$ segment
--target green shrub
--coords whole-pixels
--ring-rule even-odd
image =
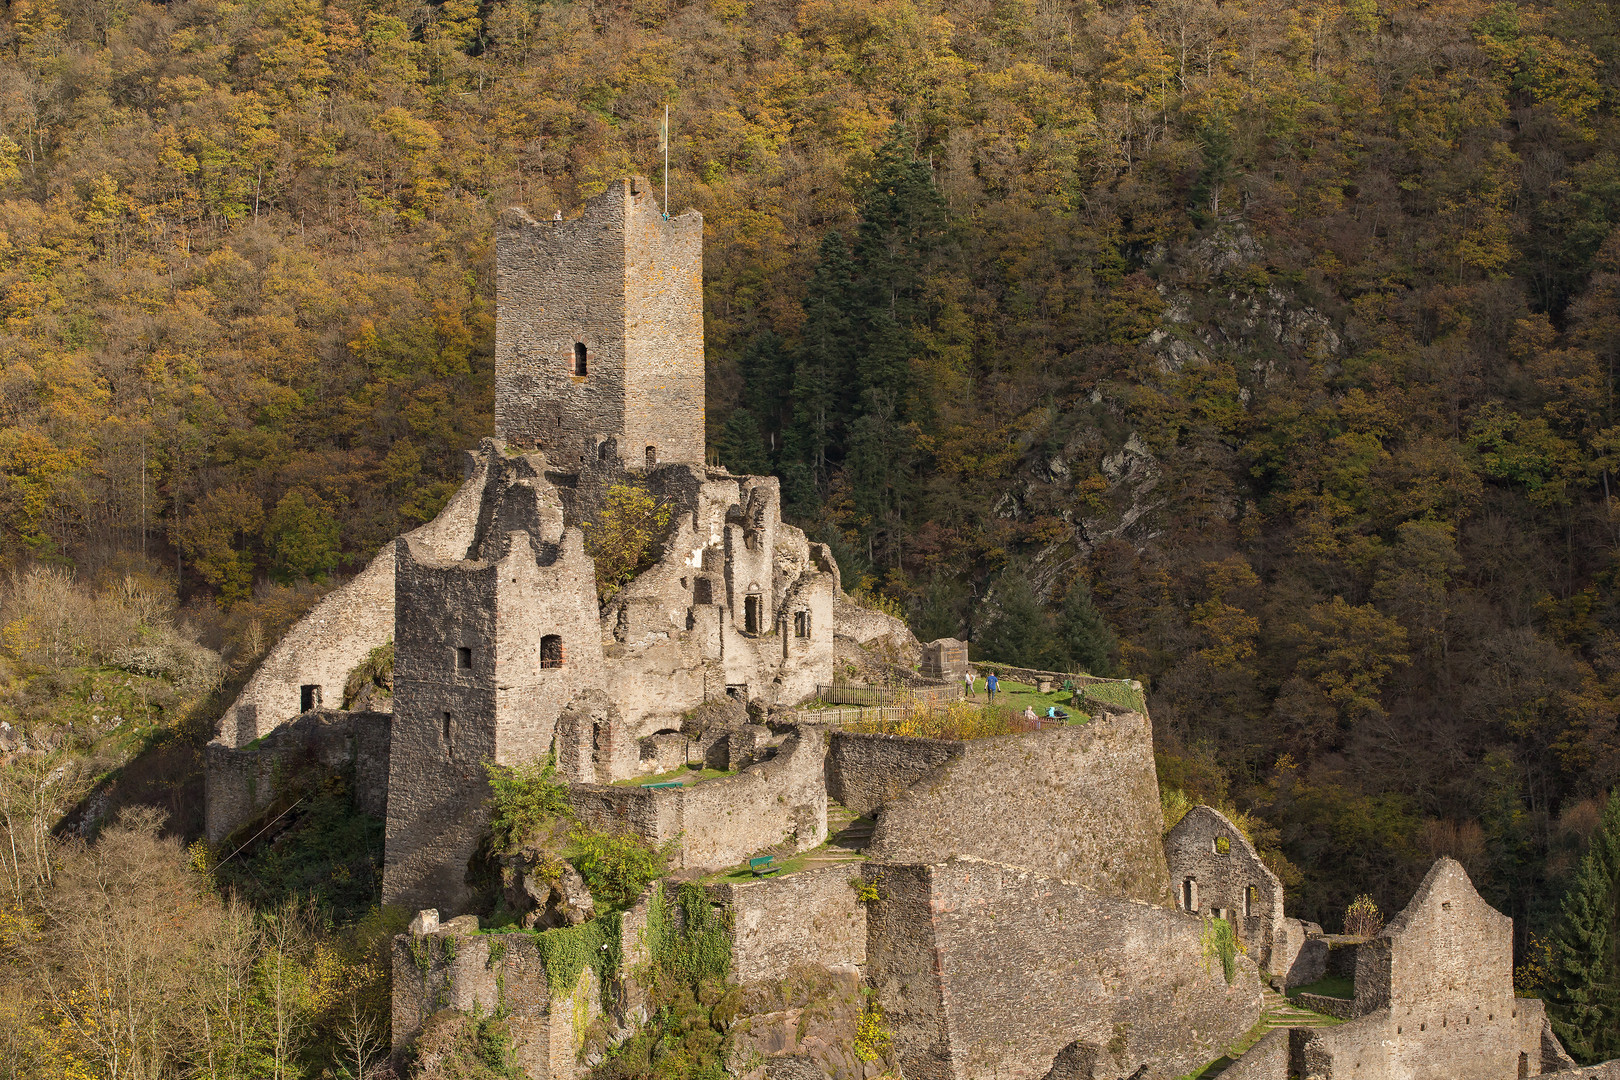
[[[1235,959],[1241,948],[1231,923],[1225,919],[1212,917],[1206,919],[1201,940],[1205,960],[1219,958],[1227,985],[1235,982],[1236,970]]]
[[[543,762],[534,761],[510,767],[486,763],[485,767],[492,791],[489,802],[494,851],[498,854],[513,852],[528,838],[561,817],[571,816],[566,785],[555,780],[555,758],[549,755]]]
[[[669,848],[656,848],[641,838],[629,833],[604,833],[579,825],[571,833],[567,858],[581,875],[595,900],[610,909],[622,910],[639,898],[649,884],[668,873]]]

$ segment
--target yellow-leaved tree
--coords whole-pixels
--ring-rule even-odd
[[[608,491],[602,506],[594,516],[595,521],[583,523],[586,549],[595,561],[597,589],[600,601],[605,602],[656,559],[660,542],[668,527],[671,511],[642,486],[631,484],[614,484]]]

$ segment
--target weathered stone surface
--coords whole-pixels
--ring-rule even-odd
[[[1090,723],[964,743],[961,751],[889,803],[880,812],[869,855],[884,862],[929,863],[960,854],[1005,862],[1087,885],[1106,893],[1169,906],[1172,901],[1161,836],[1162,824],[1149,720],[1138,712],[1100,717]],[[937,747],[920,750],[931,759]]]
[[[866,915],[851,879],[860,880],[860,863],[834,865],[741,883],[710,886],[710,897],[729,912],[733,976],[742,983],[786,978],[794,967],[803,965],[857,968],[865,964],[867,938]]]
[[[1272,961],[1274,946],[1283,917],[1283,887],[1281,881],[1264,865],[1251,844],[1229,819],[1210,806],[1198,806],[1189,811],[1169,832],[1164,842],[1171,883],[1178,907],[1196,913],[1226,917],[1261,969],[1276,974]]]
[[[272,803],[276,771],[306,760],[336,772],[353,767],[351,795],[357,810],[379,817],[386,813],[392,716],[388,713],[320,711],[308,713],[267,733],[260,741],[238,748],[216,739],[206,746],[205,798],[207,839],[215,845]]]
[[[1220,963],[1204,956],[1200,918],[1001,864],[965,858],[924,866],[869,865],[865,874],[881,894],[869,907],[868,971],[894,1039],[903,1076],[923,1080],[1045,1076],[1072,1043],[1099,1048],[1107,1077],[1128,1076],[1144,1066],[1143,1078],[1176,1077],[1218,1055],[1220,1048],[1248,1030],[1261,1012],[1258,971],[1240,955],[1236,982],[1227,985]]]

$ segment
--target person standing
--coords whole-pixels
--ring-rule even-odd
[[[963,679],[964,683],[966,696],[968,700],[972,700],[974,693],[975,676],[973,671],[970,667],[964,673]]]
[[[993,671],[987,676],[987,704],[993,704],[993,698],[999,687],[997,676]]]

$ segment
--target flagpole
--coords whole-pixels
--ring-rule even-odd
[[[669,203],[668,194],[668,169],[669,147],[669,107],[666,101],[663,129],[664,169],[664,216],[667,220]]]

